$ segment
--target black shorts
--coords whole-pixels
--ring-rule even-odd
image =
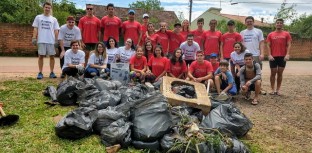
[[[90,51],[95,50],[96,44],[97,43],[85,43],[85,47],[86,45],[85,49],[88,51]]]
[[[283,67],[283,69],[286,65],[286,61],[284,60],[284,56],[277,56],[279,57],[274,57],[274,60],[273,61],[269,61],[270,68],[272,68]]]
[[[185,60],[187,67],[189,64],[190,66],[192,62],[196,60]]]

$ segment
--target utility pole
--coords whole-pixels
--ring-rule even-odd
[[[192,6],[193,0],[190,0],[190,4],[189,17],[189,22],[191,25],[191,20],[192,10]]]

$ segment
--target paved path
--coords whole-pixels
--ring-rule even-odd
[[[34,77],[38,74],[37,58],[33,57],[0,57],[0,79],[4,77]],[[285,75],[312,75],[312,61],[289,61],[284,72]],[[43,73],[45,77],[49,77],[48,76],[50,72],[49,67],[49,58],[45,58],[44,61]],[[59,76],[60,76],[61,71],[59,62],[59,58],[55,58],[55,70],[54,70],[58,77]],[[263,67],[263,74],[265,75],[269,75],[270,73],[269,65],[267,61],[265,61]]]

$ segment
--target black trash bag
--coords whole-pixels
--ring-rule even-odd
[[[80,107],[70,112],[64,117],[59,121],[55,128],[56,135],[61,138],[70,139],[74,140],[82,138],[88,136],[93,133],[92,126],[93,124],[97,118],[98,114],[96,109],[84,107]]]
[[[88,107],[93,106],[97,108],[99,110],[107,108],[109,106],[115,106],[119,104],[121,97],[121,95],[118,90],[109,90],[111,91],[104,90],[100,91],[97,89],[92,89],[94,90],[89,90],[85,92],[91,94],[86,96],[87,97],[77,98],[79,99],[78,102],[80,107]]]
[[[248,147],[244,145],[241,141],[234,137],[232,139],[233,147],[231,151],[231,152],[236,153],[249,153],[250,151]]]
[[[199,153],[197,152],[202,153],[214,153],[213,147],[212,147],[206,143],[204,142],[200,142],[202,143],[198,143],[194,145],[190,145],[187,149],[187,152],[194,153]],[[198,147],[198,151],[197,149]]]
[[[115,84],[116,91],[117,90],[122,86],[122,83],[120,81],[116,80],[111,80],[111,82]]]
[[[222,133],[223,132],[228,133],[228,131],[232,132],[235,136],[240,137],[244,136],[252,127],[253,125],[251,121],[237,108],[232,104],[222,104],[216,108],[211,111],[210,112],[204,119],[201,124],[201,126],[209,128],[215,128],[220,129]]]
[[[140,103],[135,106],[133,110],[131,110],[131,113],[133,125],[133,137],[131,137],[135,140],[147,142],[152,142],[157,140],[163,137],[170,129],[173,125],[171,116],[168,107],[168,105],[167,100],[158,90],[154,95],[146,99]]]
[[[216,94],[211,94],[210,98],[211,106],[211,110],[212,110],[222,104],[228,104],[232,103],[232,98],[231,96],[227,97],[229,98],[224,100],[222,99],[223,100],[218,99],[219,94],[215,93]]]
[[[136,141],[132,141],[132,145],[137,149],[149,149],[151,151],[156,151],[160,149],[160,146],[159,141],[155,140],[157,141],[151,142]]]
[[[170,109],[170,113],[172,118],[173,125],[177,125],[181,120],[183,116],[189,116],[190,114],[188,110],[188,107],[186,106],[175,106]]]
[[[160,144],[161,148],[163,151],[167,151],[174,146],[175,141],[176,139],[171,135],[173,134],[165,134],[163,138],[160,140]]]
[[[131,122],[127,122],[122,118],[116,121],[112,122],[109,126],[105,127],[101,130],[101,142],[107,147],[112,146],[116,144],[120,144],[123,148],[128,146],[131,142],[131,131],[130,127],[132,123]]]
[[[76,104],[77,100],[77,94],[74,92],[78,90],[77,85],[82,83],[84,83],[73,77],[69,77],[69,78],[58,85],[57,90],[57,99],[60,104],[65,106],[74,105]]]
[[[57,91],[55,87],[53,86],[47,86],[47,88],[43,91],[43,95],[47,97],[51,97],[51,99],[53,102],[57,102],[57,94],[56,96],[57,92]]]
[[[195,90],[193,86],[183,85],[175,85],[173,86],[172,87],[172,91],[176,94],[180,95],[186,98],[196,98],[196,94]]]
[[[98,113],[98,117],[93,125],[93,130],[99,135],[103,128],[109,126],[112,122],[117,121],[117,120],[122,118],[126,119],[126,117],[123,113],[116,111],[114,107],[110,107],[110,106],[105,109],[99,110]]]
[[[95,78],[95,83],[94,83],[95,85],[100,91],[105,90],[116,90],[117,88],[116,89],[116,84],[114,82],[102,79],[103,78],[97,78],[96,80]]]

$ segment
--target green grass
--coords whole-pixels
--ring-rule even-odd
[[[54,129],[56,122],[52,119],[58,115],[64,116],[76,107],[72,106],[68,107],[59,106],[59,105],[52,107],[45,105],[44,102],[49,100],[49,98],[43,96],[42,91],[49,85],[57,86],[59,80],[57,79],[52,80],[50,79],[37,80],[32,78],[28,78],[20,80],[0,82],[0,102],[5,103],[3,108],[6,114],[15,114],[20,116],[20,120],[14,125],[7,127],[0,127],[0,153],[8,153],[29,152],[33,153],[40,152],[55,152],[59,153],[76,152],[74,153],[83,152],[105,152],[105,146],[100,142],[100,138],[97,134],[86,138],[74,141],[59,138],[55,134]],[[260,147],[255,144],[253,144],[249,141],[243,141],[251,150],[253,152],[262,152]],[[131,148],[119,152],[126,153],[130,152],[134,153],[145,152],[147,151],[138,150]]]

